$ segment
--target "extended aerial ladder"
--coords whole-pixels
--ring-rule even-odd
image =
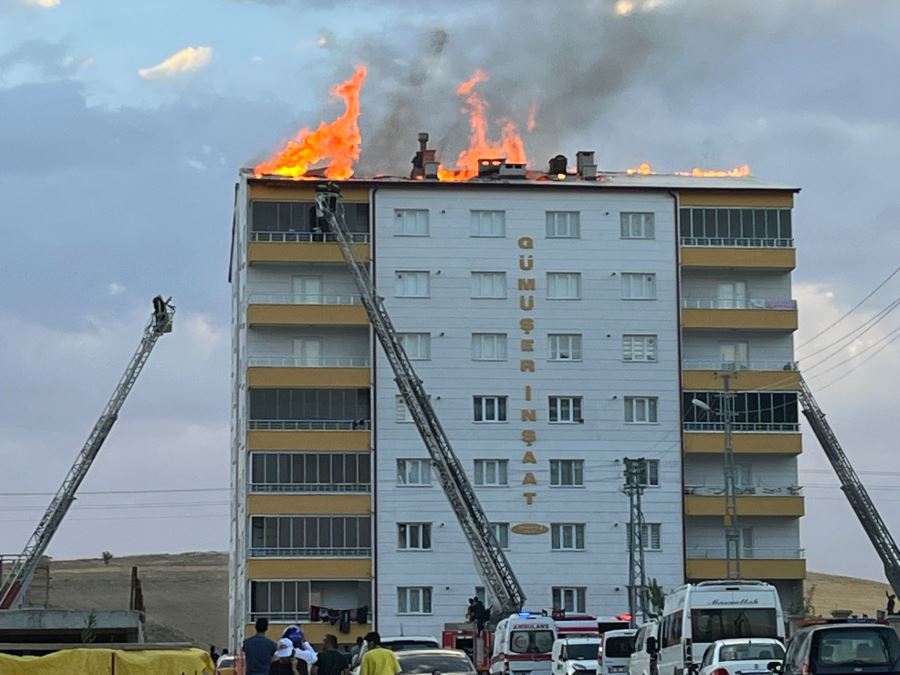
[[[157,341],[163,334],[171,332],[175,309],[170,301],[158,296],[153,300],[153,313],[145,329],[140,343],[106,406],[89,435],[87,440],[21,554],[15,560],[10,571],[0,581],[0,609],[18,609],[23,605],[37,565],[75,499],[77,491],[117,419],[120,411]]]
[[[803,413],[807,419],[840,481],[842,490],[880,558],[884,566],[886,577],[895,594],[900,595],[900,550],[839,443],[824,413],[819,406],[805,381],[801,376],[799,397]]]
[[[333,183],[317,186],[316,197],[317,215],[328,223],[351,271],[369,319],[394,373],[397,386],[422,438],[443,489],[472,550],[479,574],[494,602],[492,615],[500,616],[518,612],[524,605],[525,595],[494,533],[474,490],[441,425],[421,380],[416,374],[371,278],[368,268],[357,260],[352,247],[352,237],[344,219],[339,187]]]

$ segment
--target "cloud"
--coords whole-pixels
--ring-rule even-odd
[[[165,79],[202,69],[210,63],[213,55],[213,48],[206,46],[187,47],[176,52],[162,62],[149,68],[142,68],[138,70],[138,75],[144,79]]]
[[[20,0],[23,4],[36,7],[47,8],[47,9],[56,7],[60,5],[60,0]]]
[[[110,282],[107,287],[107,293],[111,296],[115,296],[120,295],[126,291],[126,287],[123,285],[116,282]]]

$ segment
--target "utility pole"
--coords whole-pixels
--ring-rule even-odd
[[[642,508],[642,496],[644,489],[646,463],[644,458],[634,459],[624,458],[625,480],[624,491],[629,497],[629,509],[630,510],[628,540],[629,565],[628,594],[629,609],[632,627],[644,623],[648,616],[646,574],[645,568],[644,523]],[[641,621],[636,620],[640,613]]]
[[[724,433],[724,450],[723,467],[725,490],[725,513],[724,518],[726,553],[726,578],[736,579],[741,577],[740,565],[741,553],[741,532],[737,523],[736,489],[733,436],[734,401],[735,395],[730,389],[731,378],[735,376],[731,371],[716,375],[723,381],[723,392],[720,396],[721,403],[720,407]]]

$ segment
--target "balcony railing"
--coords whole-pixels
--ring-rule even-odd
[[[752,237],[746,238],[742,237],[738,238],[732,237],[681,237],[681,246],[708,247],[775,248],[794,248],[794,240],[790,238],[762,238]]]
[[[732,422],[732,430],[735,432],[769,432],[778,433],[799,431],[799,422]],[[691,432],[720,432],[724,431],[724,425],[722,421],[699,422],[684,421],[684,430]]]
[[[341,484],[329,483],[325,484],[267,483],[252,483],[250,487],[250,493],[275,493],[288,494],[292,493],[313,494],[336,493],[370,493],[372,484],[353,483]]]
[[[358,420],[250,420],[248,424],[249,430],[279,431],[290,430],[340,431],[351,430],[369,430],[371,424],[370,420],[360,419]]]
[[[724,309],[729,310],[733,309],[742,310],[797,310],[796,300],[780,298],[725,299],[719,298],[698,298],[684,297],[682,301],[682,307],[686,309]]]
[[[743,548],[740,552],[740,558],[745,559],[805,559],[805,550],[792,548],[755,548]],[[708,548],[698,548],[688,547],[686,554],[688,559],[726,559],[726,552],[724,547]]]
[[[336,243],[337,239],[335,233],[293,232],[263,231],[250,232],[250,241],[256,242],[277,243]],[[351,233],[351,241],[355,243],[369,243],[369,233]]]
[[[361,304],[360,296],[353,294],[326,295],[318,294],[254,294],[249,296],[249,304],[256,304],[297,305],[357,305]]]
[[[789,486],[736,486],[735,491],[738,496],[798,496],[802,495],[802,487],[798,485],[793,485]],[[725,486],[699,486],[684,485],[684,495],[705,496],[725,496]]]
[[[371,557],[371,547],[349,548],[288,548],[266,547],[252,547],[249,549],[251,558],[284,557],[294,557],[298,558],[317,557],[335,558],[350,557]]]
[[[265,618],[274,623],[306,623],[309,619],[309,609],[290,611],[272,611],[250,612],[249,615],[248,623],[254,623],[259,618]]]
[[[719,359],[684,359],[682,365],[684,370],[728,370],[741,371],[745,370],[754,371],[797,371],[797,362],[781,360],[757,360],[733,362],[726,362]]]
[[[295,356],[283,357],[261,356],[250,356],[248,360],[249,367],[286,367],[319,368],[342,367],[365,368],[369,367],[370,361],[368,357],[341,356],[335,357],[303,357]]]

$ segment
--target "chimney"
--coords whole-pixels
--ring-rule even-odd
[[[412,161],[413,167],[410,176],[413,179],[437,179],[437,168],[438,164],[435,157],[436,151],[427,147],[429,136],[426,132],[418,133],[419,149]]]
[[[552,175],[566,174],[567,170],[567,157],[561,154],[559,154],[549,160],[549,169],[548,173]]]
[[[478,159],[478,174],[479,178],[499,175],[501,168],[505,163],[505,158],[499,159]]]
[[[578,176],[585,180],[596,180],[597,167],[594,161],[594,151],[578,151],[576,154],[577,172]]]

